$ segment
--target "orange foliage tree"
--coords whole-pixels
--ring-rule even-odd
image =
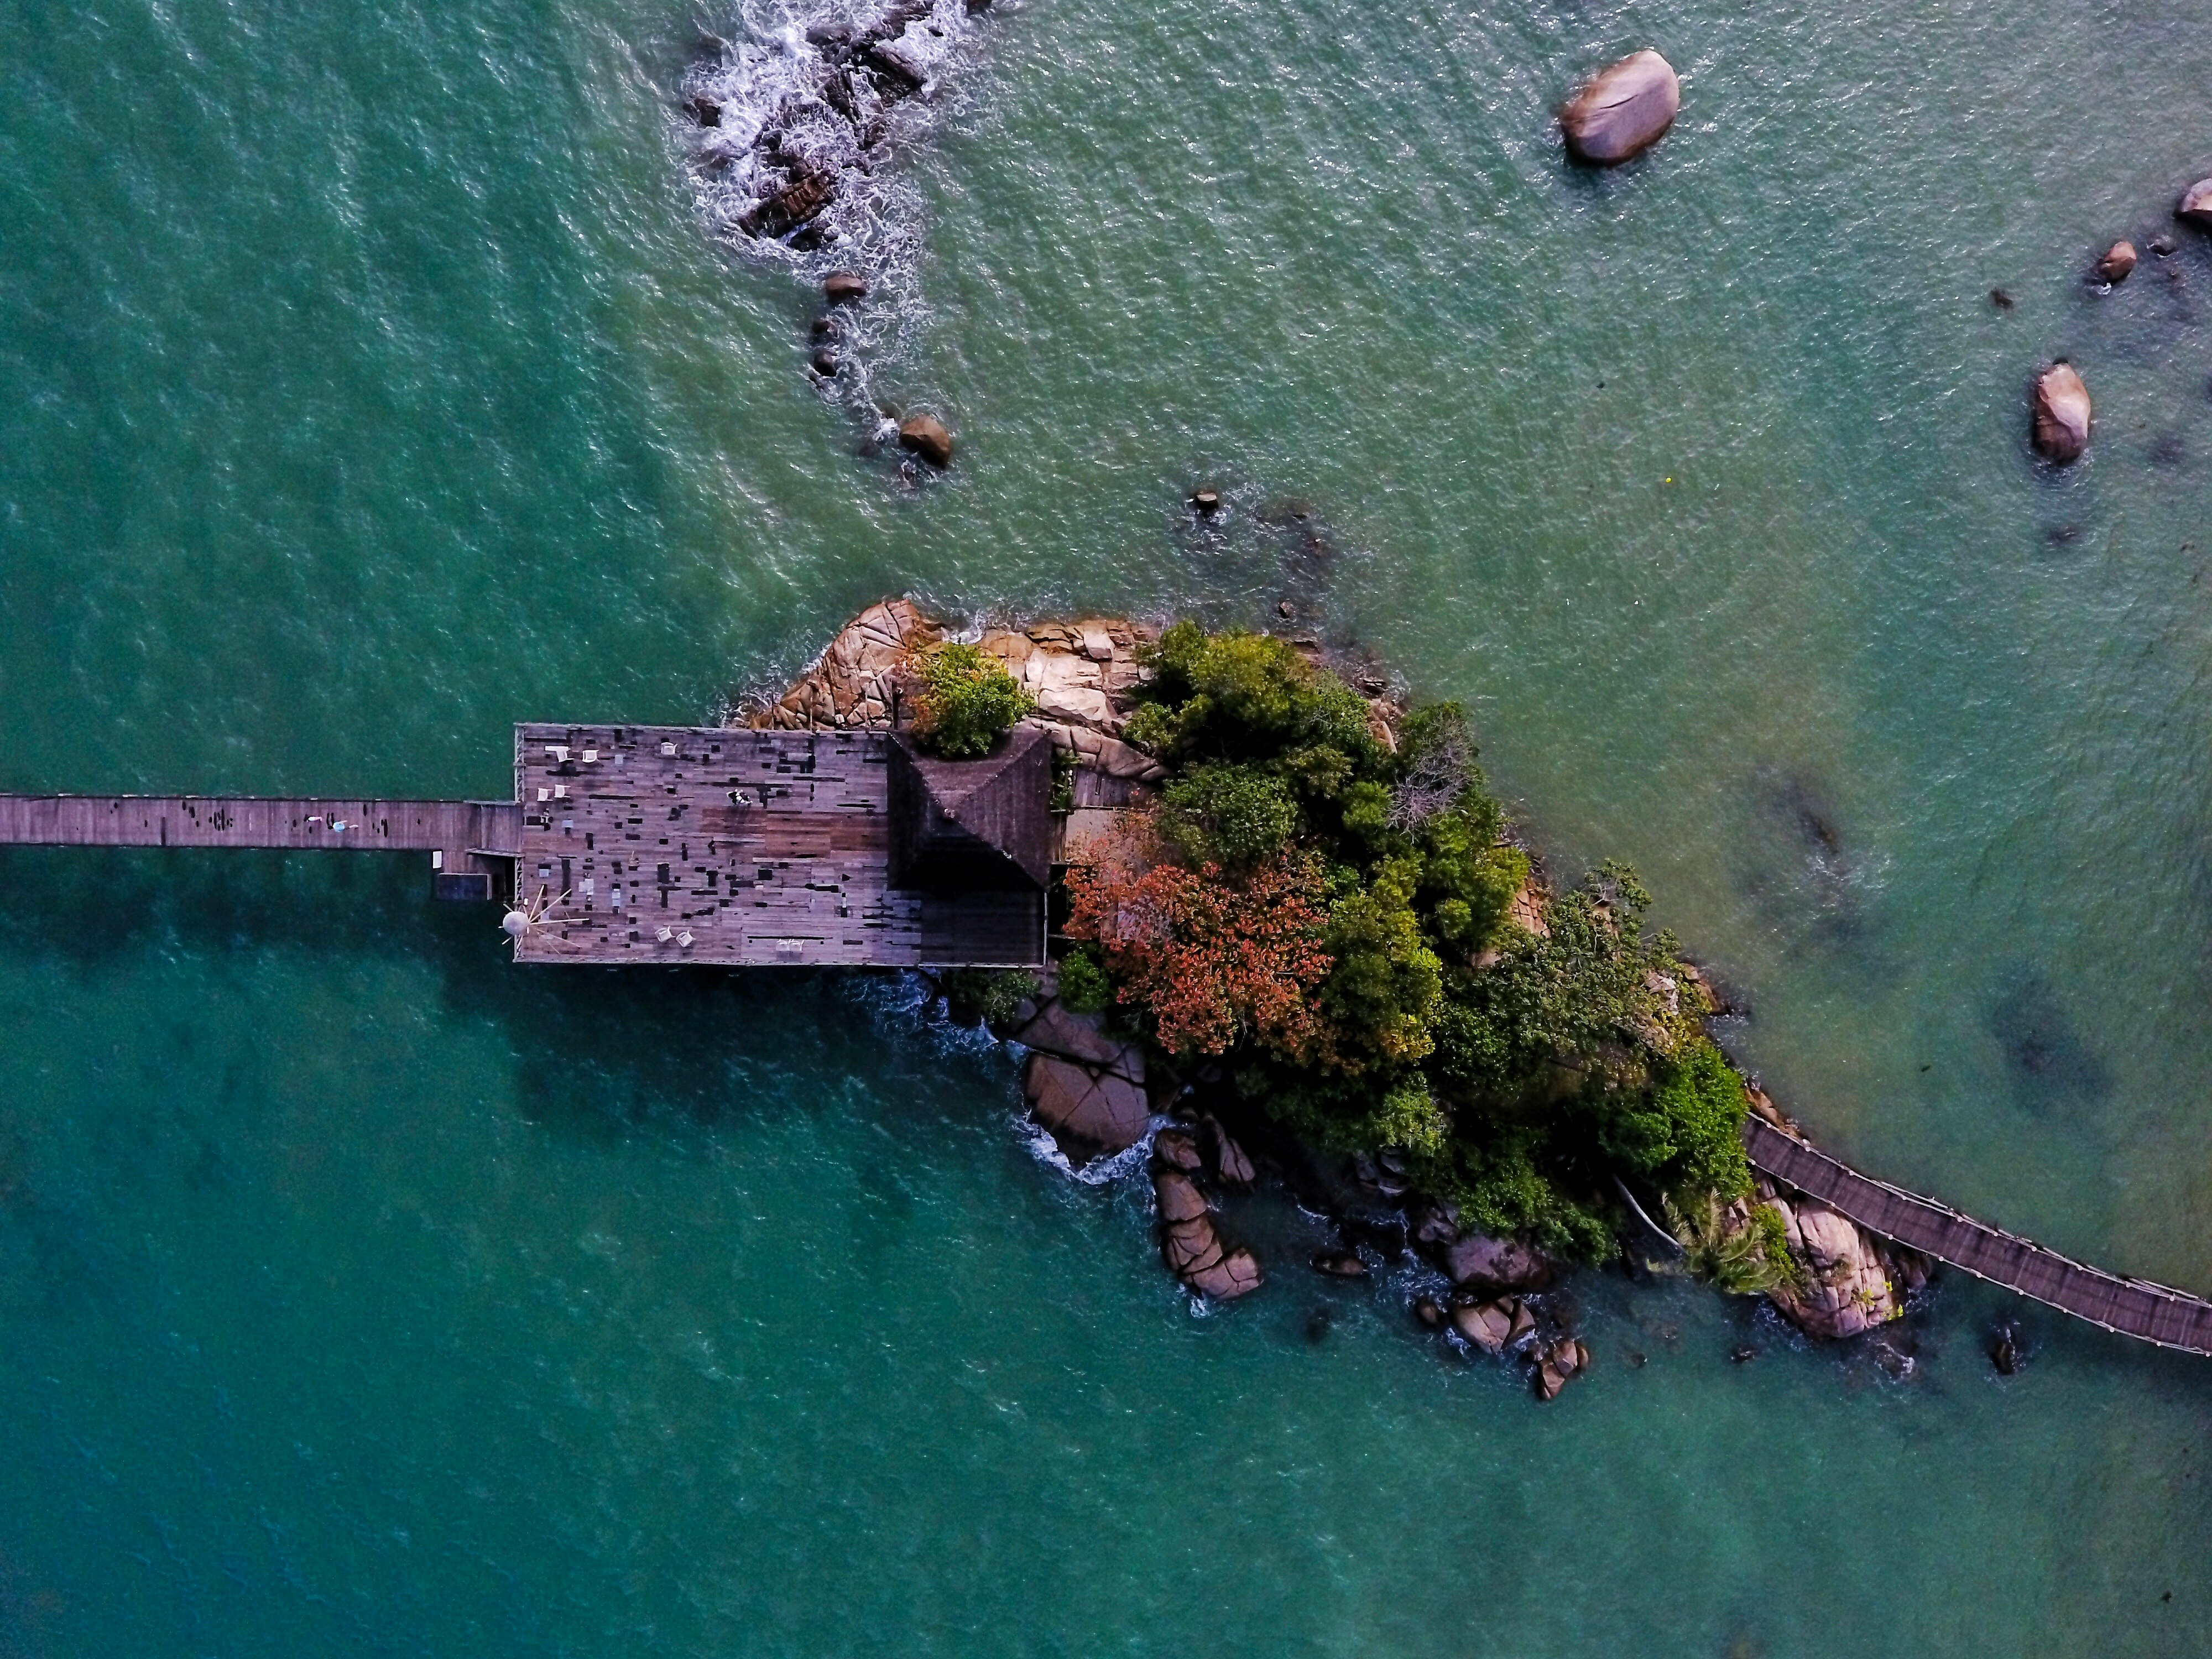
[[[1151,1010],[1162,1048],[1175,1054],[1220,1054],[1247,1037],[1296,1060],[1311,1054],[1322,1033],[1311,993],[1329,971],[1333,960],[1320,945],[1328,915],[1326,890],[1318,861],[1305,854],[1285,853],[1234,880],[1210,862],[1196,871],[1164,864],[1134,875],[1112,869],[1073,869],[1066,880],[1071,904],[1068,935],[1097,944],[1122,1001]]]

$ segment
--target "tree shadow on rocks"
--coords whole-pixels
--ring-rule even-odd
[[[2000,1048],[2015,1100],[2024,1108],[2043,1116],[2074,1115],[2106,1100],[2112,1091],[2109,1070],[2080,1036],[2056,987],[2039,964],[2022,963],[2009,966],[1998,975],[1987,997],[1985,1026]]]

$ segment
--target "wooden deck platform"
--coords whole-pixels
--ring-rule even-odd
[[[0,844],[179,848],[250,848],[324,850],[422,851],[442,854],[447,868],[467,869],[471,855],[510,859],[520,850],[520,810],[515,803],[373,799],[47,795],[0,795]]]
[[[1021,892],[934,894],[891,888],[887,738],[878,733],[532,724],[516,727],[515,775],[522,818],[515,892],[532,922],[515,947],[517,961],[790,965],[1036,965],[1045,954],[1042,894]]]
[[[1747,1119],[1744,1138],[1751,1164],[1772,1178],[1828,1205],[1870,1231],[2106,1329],[2191,1353],[2212,1356],[2212,1302],[2162,1285],[2113,1275],[1978,1221],[1932,1200],[1859,1173],[1808,1144],[1755,1116]]]

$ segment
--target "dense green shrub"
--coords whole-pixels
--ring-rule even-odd
[[[924,649],[914,662],[922,686],[915,699],[913,735],[919,746],[947,760],[981,758],[1036,705],[998,659],[973,645],[947,642]]]
[[[1697,1036],[1685,1038],[1659,1067],[1652,1087],[1603,1115],[1596,1128],[1601,1146],[1613,1160],[1670,1196],[1706,1194],[1728,1200],[1751,1190],[1751,1176],[1741,1136],[1748,1104],[1741,1079],[1711,1040]]]
[[[1238,629],[1210,635],[1187,619],[1170,627],[1144,656],[1153,674],[1145,696],[1157,714],[1146,711],[1132,726],[1133,738],[1167,757],[1267,758],[1316,742],[1346,753],[1374,749],[1365,702],[1339,678],[1313,665],[1284,640]]]
[[[1443,985],[1441,964],[1425,942],[1410,902],[1417,872],[1405,862],[1385,865],[1370,884],[1334,901],[1322,945],[1334,963],[1322,988],[1321,1000],[1332,1036],[1324,1062],[1352,1076],[1375,1067],[1387,1073],[1423,1059],[1434,1048],[1430,1025]]]
[[[1062,959],[1059,966],[1058,991],[1059,1000],[1073,1011],[1091,1015],[1105,1011],[1112,998],[1113,987],[1097,948],[1088,945],[1077,946]]]
[[[1148,878],[1175,883],[1182,910],[1206,911],[1192,882],[1233,907],[1248,871],[1284,858],[1309,860],[1327,912],[1298,979],[1315,989],[1296,1023],[1278,1018],[1218,1052],[1245,1098],[1310,1145],[1338,1151],[1400,1148],[1420,1188],[1458,1206],[1468,1225],[1523,1236],[1569,1259],[1608,1252],[1620,1213],[1616,1176],[1654,1188],[1676,1213],[1718,1206],[1749,1189],[1739,1136],[1746,1102],[1740,1079],[1674,995],[1674,943],[1643,927],[1650,897],[1626,866],[1606,866],[1551,902],[1540,934],[1512,927],[1506,912],[1530,874],[1527,854],[1503,842],[1504,813],[1487,792],[1463,710],[1450,703],[1413,709],[1401,721],[1395,753],[1370,735],[1365,700],[1282,641],[1240,630],[1212,635],[1181,622],[1147,654],[1153,677],[1125,735],[1163,758],[1171,775],[1156,823],[1163,840],[1184,862]],[[1188,1027],[1191,975],[1153,984],[1106,957],[1121,997],[1162,1030]],[[1216,977],[1250,953],[1241,945],[1206,970]],[[1728,1248],[1765,1261],[1758,1243]]]
[[[1027,969],[960,969],[945,971],[939,979],[951,1018],[959,1024],[1000,1025],[1012,1019],[1024,1001],[1034,996],[1038,988],[1036,975]]]
[[[1299,827],[1299,812],[1287,785],[1279,775],[1260,766],[1235,763],[1207,763],[1194,766],[1168,784],[1158,822],[1162,836],[1194,866],[1212,862],[1232,872],[1243,872],[1273,856],[1289,843]]]

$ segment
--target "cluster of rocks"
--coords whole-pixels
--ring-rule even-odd
[[[866,21],[818,21],[787,51],[742,52],[731,63],[720,42],[691,76],[684,105],[698,125],[717,134],[697,147],[696,163],[706,173],[735,174],[750,204],[735,215],[735,228],[748,239],[780,242],[801,252],[844,239],[836,209],[864,190],[870,175],[890,158],[891,112],[902,102],[930,91],[966,12],[982,9],[985,0],[896,0],[894,3]],[[763,91],[771,100],[749,133],[735,132],[732,118]]]
[[[1154,1137],[1151,1173],[1158,1212],[1163,1258],[1169,1269],[1195,1293],[1214,1301],[1231,1300],[1258,1288],[1264,1278],[1255,1255],[1243,1247],[1224,1247],[1213,1221],[1213,1208],[1199,1183],[1206,1176],[1222,1188],[1248,1188],[1256,1177],[1254,1166],[1240,1147],[1209,1118],[1197,1130],[1183,1127],[1163,1128]]]
[[[1453,1208],[1422,1203],[1414,1211],[1412,1240],[1454,1283],[1448,1299],[1424,1296],[1414,1304],[1415,1316],[1428,1328],[1451,1332],[1473,1352],[1495,1358],[1513,1358],[1525,1365],[1537,1396],[1548,1401],[1590,1365],[1589,1349],[1571,1330],[1563,1328],[1540,1293],[1550,1287],[1555,1277],[1553,1263],[1525,1243],[1462,1231]]]
[[[2091,397],[2080,373],[2062,357],[2036,374],[2031,388],[2031,442],[2037,453],[2057,465],[2069,465],[2085,453],[2090,439],[2094,412]],[[2094,263],[2091,275],[2106,289],[2124,283],[2139,264],[2139,254],[2132,241],[2124,239],[2113,242]],[[2212,177],[2191,185],[2176,207],[2176,217],[2185,224],[2212,231]],[[2162,234],[2150,240],[2149,251],[2163,258],[2176,253],[2179,246],[2171,236]],[[1991,289],[1991,299],[2002,309],[2011,309],[2012,301],[2002,289]]]
[[[895,153],[924,131],[932,96],[988,0],[900,0],[858,17],[838,7],[771,40],[763,35],[736,44],[702,36],[679,99],[689,121],[693,179],[708,218],[748,255],[820,271],[825,258],[839,262],[822,286],[829,306],[811,324],[808,367],[817,385],[860,412],[872,409],[861,347],[905,318],[900,307],[848,311],[869,293],[868,270],[888,279],[911,265],[909,218],[920,202],[889,174]],[[937,468],[951,464],[951,438],[937,416],[921,413],[884,422],[863,447],[866,453],[890,440]]]
[[[1122,739],[1121,733],[1134,708],[1129,695],[1145,677],[1136,653],[1157,631],[1123,619],[1093,618],[982,631],[978,647],[1000,659],[1037,702],[1032,719],[1076,764],[1074,810],[1067,815],[1063,834],[1067,847],[1103,843],[1115,836],[1118,812],[1164,781],[1164,770],[1153,757]],[[744,711],[745,725],[780,729],[889,729],[898,723],[914,653],[946,637],[944,629],[905,599],[874,605],[851,620],[777,701]]]
[[[1033,1116],[1073,1164],[1138,1146],[1152,1126],[1155,1103],[1149,1099],[1143,1046],[1112,1036],[1097,1015],[1078,1012],[1050,996],[1018,1011],[1009,1039],[1029,1048],[1023,1083]],[[1152,1138],[1151,1168],[1164,1262],[1194,1293],[1216,1302],[1233,1299],[1258,1288],[1264,1276],[1251,1250],[1224,1243],[1203,1181],[1220,1190],[1249,1190],[1258,1176],[1253,1160],[1215,1118],[1203,1115],[1192,1121],[1159,1128]],[[1155,1079],[1163,1112],[1184,1103],[1179,1083],[1165,1078]]]

